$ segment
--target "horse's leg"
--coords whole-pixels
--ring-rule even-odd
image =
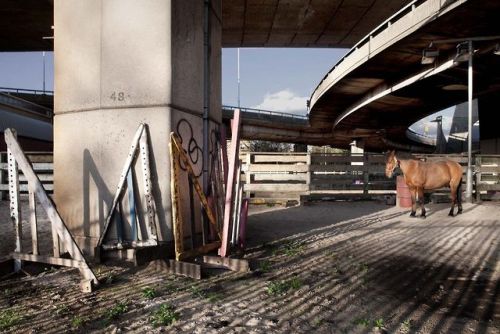
[[[415,217],[416,215],[416,188],[414,187],[409,187],[409,188],[411,195],[412,203],[412,207],[410,215],[410,217]]]
[[[462,212],[462,179],[460,179],[458,184],[457,187],[457,191],[456,195],[458,206],[458,210],[457,214],[461,214]]]
[[[454,215],[454,207],[456,203],[457,197],[457,186],[453,183],[455,182],[450,182],[450,186],[451,194],[450,192],[451,198],[451,208],[449,212],[449,216],[453,217]]]
[[[421,210],[421,217],[424,218],[426,217],[426,213],[424,199],[424,193],[423,188],[417,188],[418,203],[420,204]]]

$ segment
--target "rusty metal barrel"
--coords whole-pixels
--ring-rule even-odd
[[[397,206],[405,208],[411,207],[412,205],[411,194],[403,176],[397,176],[397,182],[396,186],[397,196]]]

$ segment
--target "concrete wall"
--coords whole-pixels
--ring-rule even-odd
[[[158,219],[162,228],[160,240],[171,241],[169,136],[170,132],[187,126],[192,128],[192,136],[183,142],[186,149],[191,138],[202,151],[203,75],[203,1],[125,0],[54,0],[55,50],[55,114],[54,127],[55,201],[59,211],[85,252],[91,253],[99,237],[136,129],[141,121],[149,125],[153,184]],[[221,120],[220,43],[221,26],[213,11],[220,17],[220,2],[213,0],[212,10],[211,80],[211,128],[216,129]],[[136,165],[136,173],[141,194],[143,193],[141,174]],[[201,151],[200,158],[193,162],[201,169]],[[123,212],[128,212],[126,199]]]

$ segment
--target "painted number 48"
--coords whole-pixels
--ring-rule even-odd
[[[116,101],[124,101],[125,99],[125,93],[123,92],[113,92],[110,97],[111,100]]]

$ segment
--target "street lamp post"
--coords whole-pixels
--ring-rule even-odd
[[[473,75],[473,51],[472,40],[468,40],[468,51],[469,55],[468,60],[468,159],[466,175],[466,202],[472,202],[472,109]]]
[[[421,64],[432,64],[439,55],[439,50],[435,48],[435,45],[440,44],[456,43],[460,42],[459,46],[467,43],[468,49],[466,54],[458,54],[455,58],[455,62],[464,61],[466,60],[462,57],[466,55],[468,59],[468,158],[466,174],[466,191],[465,198],[467,202],[472,202],[472,147],[472,112],[473,104],[472,106],[473,90],[473,56],[474,52],[473,47],[473,41],[491,41],[500,40],[500,35],[494,36],[481,36],[465,38],[459,38],[440,40],[431,42],[428,48],[424,49]],[[499,48],[495,47],[494,53],[497,54]]]

